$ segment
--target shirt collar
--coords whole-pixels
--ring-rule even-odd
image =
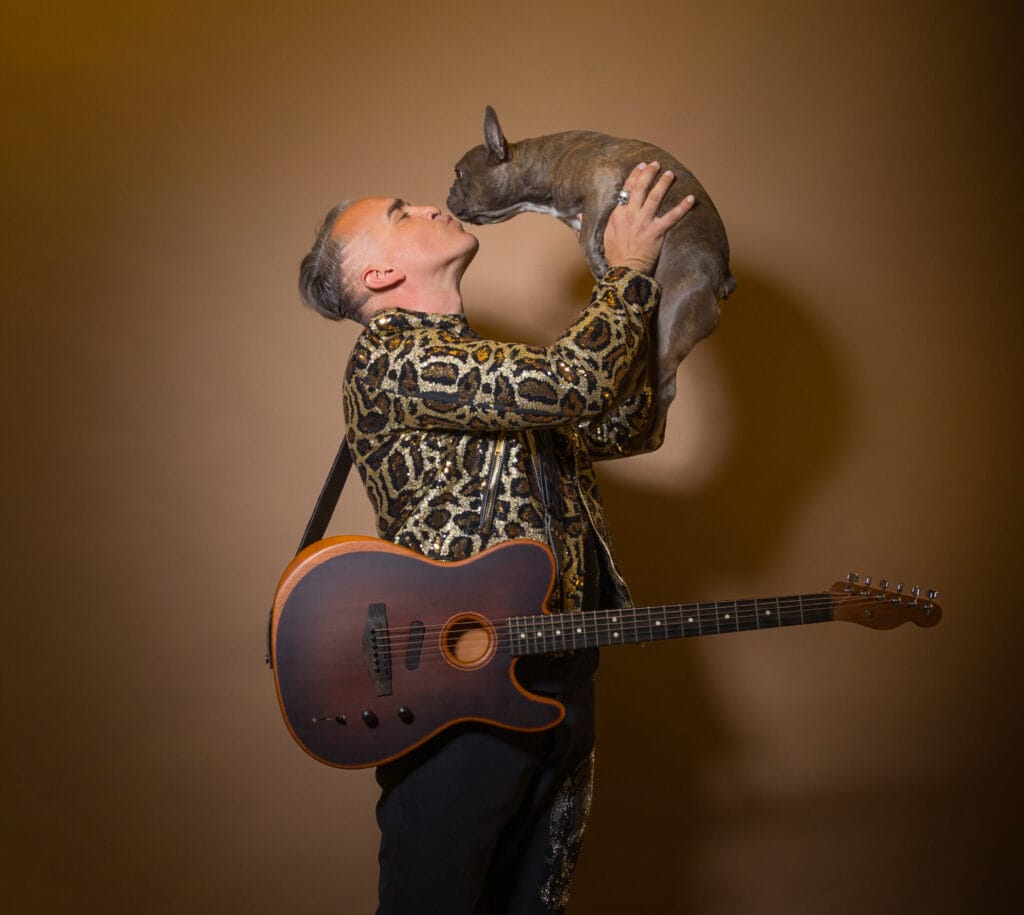
[[[464,314],[441,314],[420,312],[398,308],[379,311],[369,321],[367,327],[378,334],[383,334],[416,329],[443,329],[461,336],[475,336],[475,332],[470,327]]]

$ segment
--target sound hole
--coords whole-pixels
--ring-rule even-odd
[[[445,627],[442,638],[443,649],[447,660],[455,666],[463,668],[477,668],[487,663],[494,654],[496,642],[493,630],[485,618],[476,614],[466,613],[452,618]]]

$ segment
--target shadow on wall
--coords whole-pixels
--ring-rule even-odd
[[[707,595],[706,583],[726,575],[754,575],[770,567],[813,486],[827,473],[849,427],[849,400],[827,342],[807,317],[809,311],[764,280],[737,270],[741,287],[723,308],[724,316],[718,331],[700,346],[713,348],[735,432],[729,449],[702,489],[681,494],[664,487],[623,485],[620,478],[601,487],[619,558],[637,592],[677,600],[694,600]]]
[[[735,429],[731,445],[702,489],[682,494],[653,485],[602,484],[603,496],[621,564],[638,605],[737,596],[708,594],[715,581],[730,575],[753,575],[770,566],[815,482],[829,471],[849,424],[849,400],[826,340],[808,318],[809,309],[754,273],[738,268],[739,286],[715,335],[701,346],[714,347]],[[701,847],[710,840],[713,824],[704,791],[711,769],[745,752],[715,710],[694,655],[680,644],[604,652],[599,683],[599,757],[594,814],[573,902],[572,911],[686,912],[699,910]],[[743,806],[744,787],[736,784],[736,803]],[[732,818],[743,817],[742,809],[732,809]]]

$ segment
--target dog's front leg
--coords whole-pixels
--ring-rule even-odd
[[[600,279],[609,268],[604,251],[604,235],[609,217],[616,204],[616,195],[623,185],[624,175],[619,168],[604,168],[593,173],[590,185],[582,201],[582,230],[580,238],[580,246],[595,278]]]
[[[615,206],[615,195],[623,185],[623,175],[619,170],[603,169],[593,175],[591,184],[583,201],[583,230],[580,236],[580,246],[593,274],[595,279],[600,279],[608,268],[608,263],[604,256],[604,230],[608,223],[608,218]]]

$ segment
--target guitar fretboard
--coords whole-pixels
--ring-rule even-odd
[[[732,601],[702,602],[689,604],[511,617],[506,622],[510,653],[515,656],[551,653],[584,648],[658,641],[832,621],[832,602],[828,594],[816,594]]]

